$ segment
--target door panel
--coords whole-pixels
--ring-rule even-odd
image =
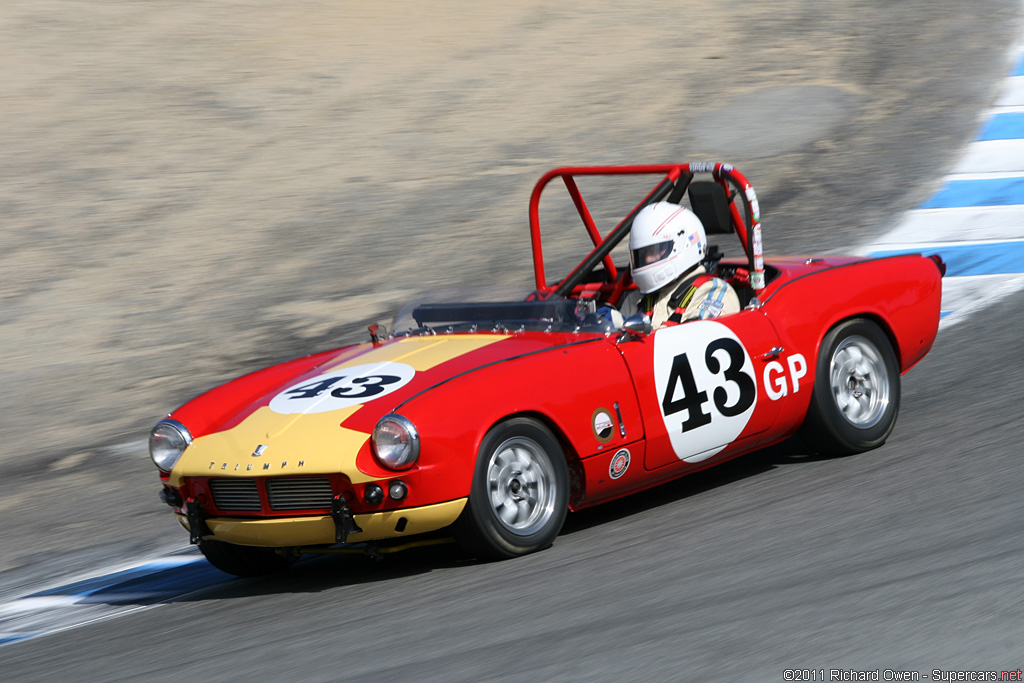
[[[714,456],[731,443],[754,436],[770,428],[779,412],[779,393],[770,383],[766,391],[764,382],[779,379],[773,372],[766,373],[766,364],[777,362],[771,350],[778,345],[778,338],[771,324],[760,311],[752,310],[714,320],[689,322],[656,330],[647,338],[622,343],[620,347],[635,382],[647,438],[645,465],[648,470],[683,461],[696,464]]]

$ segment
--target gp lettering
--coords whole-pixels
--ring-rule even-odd
[[[765,392],[769,399],[774,401],[788,395],[791,386],[793,394],[800,390],[799,380],[805,376],[807,372],[806,360],[802,354],[793,354],[787,358],[788,372],[788,383],[786,369],[781,362],[774,360],[766,364],[763,375],[763,383]]]

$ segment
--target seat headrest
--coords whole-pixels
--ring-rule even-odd
[[[688,192],[692,209],[703,224],[706,234],[730,234],[734,233],[729,208],[729,202],[724,189],[717,183],[708,181],[692,182],[689,186]]]

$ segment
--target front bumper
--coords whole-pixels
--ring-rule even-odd
[[[296,517],[280,517],[260,519],[231,517],[212,517],[204,520],[211,533],[203,537],[209,540],[215,540],[241,545],[268,547],[288,547],[335,544],[336,526],[331,514]],[[359,529],[348,536],[348,541],[355,543],[408,536],[437,530],[452,524],[460,515],[468,500],[464,498],[452,501],[418,507],[352,515]],[[184,529],[189,529],[188,518],[182,514],[175,514]]]

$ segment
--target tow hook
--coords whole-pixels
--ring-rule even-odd
[[[198,544],[203,536],[213,534],[206,523],[206,520],[209,516],[203,508],[201,504],[193,498],[189,498],[186,502],[185,507],[187,520],[189,525],[190,541],[191,544]]]
[[[336,496],[333,499],[331,511],[331,516],[334,522],[336,532],[335,543],[347,543],[348,536],[353,533],[356,533],[364,531],[356,524],[351,510],[348,505],[344,493]]]

